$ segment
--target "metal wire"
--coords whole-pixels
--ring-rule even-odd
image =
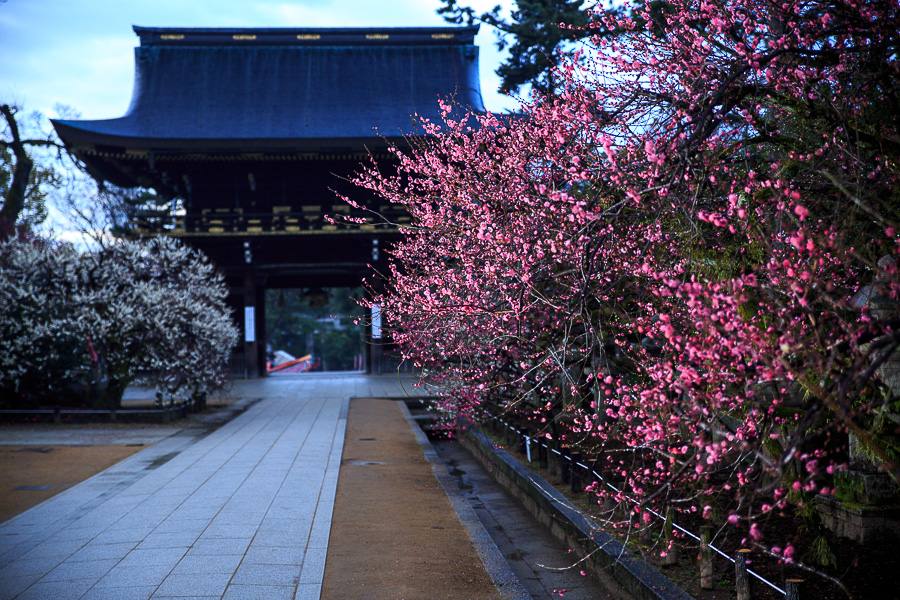
[[[497,421],[520,436],[525,438],[529,443],[533,440],[535,443],[573,463],[573,464],[581,467],[593,475],[603,484],[613,491],[621,495],[626,499],[639,506],[639,501],[624,494],[618,489],[589,467],[579,462],[575,462],[572,458],[563,454],[559,451],[525,434],[508,423],[501,419],[497,418]],[[748,568],[747,572],[776,591],[786,596],[787,592],[752,570]],[[673,522],[673,527],[697,541],[700,541],[700,537]],[[735,563],[735,559],[731,557],[721,550],[709,543],[708,547],[732,563]],[[645,510],[660,519],[665,520],[664,516],[650,508],[645,508]]]

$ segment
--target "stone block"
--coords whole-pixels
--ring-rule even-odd
[[[841,499],[852,503],[870,506],[879,506],[891,504],[900,501],[900,487],[887,473],[859,471],[851,469],[846,471],[838,473],[835,478],[837,492]]]
[[[837,535],[851,539],[863,544],[885,541],[900,542],[900,508],[892,507],[872,507],[843,503],[835,498],[828,496],[818,496],[816,500],[819,513],[823,523],[827,527]]]

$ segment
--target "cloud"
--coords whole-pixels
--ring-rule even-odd
[[[38,110],[48,114],[57,103],[68,105],[79,110],[84,118],[104,118],[120,116],[128,105],[133,79],[133,37],[110,36],[86,41],[79,44],[77,53],[65,46],[49,48],[43,52],[27,55],[21,58],[12,78],[21,87],[27,86],[26,108]],[[28,77],[29,74],[42,73],[40,77]]]
[[[432,7],[420,0],[394,0],[390,2],[361,2],[357,0],[319,0],[314,2],[305,2],[301,4],[294,2],[266,2],[254,4],[254,9],[262,15],[270,15],[276,22],[293,27],[360,27],[364,26],[377,27],[404,26],[441,26],[443,22]]]

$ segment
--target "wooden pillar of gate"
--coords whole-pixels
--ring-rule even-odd
[[[257,311],[262,312],[261,307],[257,306],[259,296],[253,270],[247,269],[244,273],[244,292],[243,297],[244,313],[243,325],[244,353],[246,373],[247,377],[255,378],[260,376],[260,366],[259,355],[260,347],[258,335],[258,320]]]

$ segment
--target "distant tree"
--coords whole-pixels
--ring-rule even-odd
[[[87,234],[102,246],[107,238],[130,238],[139,237],[141,225],[164,231],[174,227],[174,213],[181,205],[180,201],[166,198],[147,188],[121,188],[105,182],[98,182],[89,178],[85,172],[74,175],[78,180],[79,191],[70,191],[63,200],[67,213],[77,229]]]
[[[23,207],[17,216],[17,223],[29,227],[33,227],[44,222],[48,215],[47,204],[50,188],[57,188],[61,183],[61,178],[57,170],[52,167],[39,164],[35,164],[31,170],[29,179],[27,183]],[[0,148],[0,195],[5,199],[10,192],[16,163],[13,153],[7,148]]]
[[[320,355],[322,359],[324,369],[333,371],[352,370],[354,363],[354,357],[361,353],[362,335],[361,328],[350,323],[343,322],[341,329],[328,325],[322,328],[319,337],[321,348]]]
[[[501,51],[509,48],[509,58],[499,66],[496,72],[501,78],[502,90],[506,93],[517,93],[522,86],[530,84],[535,92],[544,95],[551,95],[557,92],[562,81],[556,72],[564,57],[571,52],[571,43],[587,37],[586,27],[589,17],[588,9],[584,7],[585,0],[518,0],[509,20],[500,17],[501,6],[495,6],[492,10],[478,15],[473,8],[459,6],[456,0],[442,0],[444,6],[437,11],[448,23],[472,25],[479,22],[497,29],[497,46]],[[560,27],[561,23],[573,27]]]
[[[297,357],[303,356],[309,352],[307,345],[307,336],[315,330],[317,324],[314,316],[310,314],[310,307],[303,301],[302,289],[283,289],[266,293],[266,339],[273,351],[281,350]]]
[[[32,227],[43,222],[48,214],[48,203],[51,199],[68,219],[70,227],[88,236],[93,242],[103,245],[108,238],[133,237],[135,224],[139,222],[155,225],[174,225],[173,213],[181,207],[180,201],[163,197],[151,189],[139,188],[127,189],[94,179],[79,160],[66,151],[40,112],[31,112],[26,120],[21,119],[19,107],[4,104],[0,109],[4,117],[0,145],[0,220],[8,234],[16,226]],[[80,113],[71,107],[58,104],[54,109],[63,119],[80,119]]]
[[[44,202],[46,195],[43,188],[45,184],[59,185],[59,176],[51,166],[36,164],[31,151],[35,148],[54,148],[61,152],[62,148],[54,139],[51,134],[39,137],[28,137],[23,131],[17,118],[20,108],[7,104],[1,104],[0,111],[4,120],[0,145],[0,193],[2,193],[2,206],[0,206],[0,240],[10,235],[23,216],[27,217],[27,224],[37,224],[47,216]]]
[[[362,296],[361,289],[335,288],[322,289],[328,299],[327,305],[315,306],[311,304],[320,295],[301,289],[286,289],[270,292],[266,297],[266,338],[273,351],[282,350],[298,357],[311,353],[322,360],[327,370],[352,370],[354,356],[361,352],[362,334],[360,326],[352,322],[363,311],[354,299]],[[341,321],[341,328],[335,327],[324,319],[337,316]]]
[[[502,19],[500,5],[479,15],[473,8],[458,5],[456,0],[442,0],[444,6],[436,11],[449,23],[470,25],[482,23],[496,29],[497,37],[497,48],[502,51],[509,47],[510,57],[495,70],[501,78],[503,93],[518,93],[522,86],[531,85],[533,90],[545,96],[559,93],[565,78],[557,69],[571,59],[576,49],[575,41],[623,36],[627,32],[620,22],[591,20],[591,14],[602,11],[604,15],[620,17],[630,16],[637,31],[647,29],[647,22],[655,35],[665,36],[667,19],[673,18],[672,4],[666,0],[639,0],[635,2],[614,3],[611,7],[603,8],[601,2],[585,0],[516,0],[517,10],[512,11],[510,20]]]

